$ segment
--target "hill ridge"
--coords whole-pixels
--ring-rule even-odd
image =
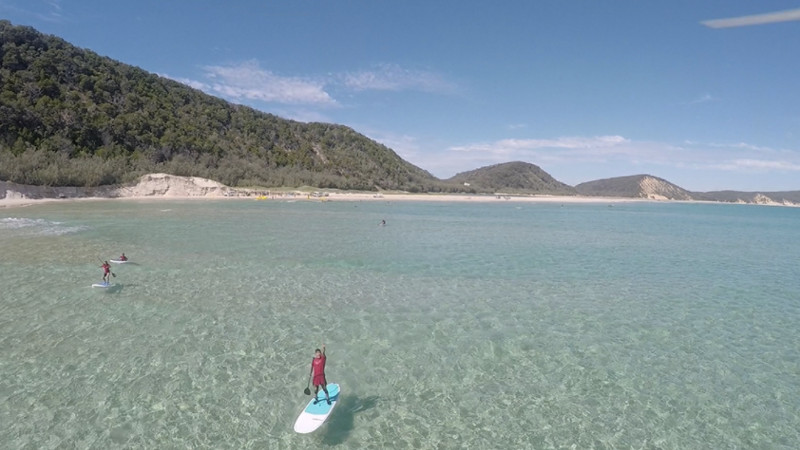
[[[576,189],[557,180],[537,165],[520,161],[514,161],[491,165],[468,171],[459,173],[447,180],[449,182],[462,185],[471,189],[491,192],[512,194],[517,193],[529,193],[533,192],[541,194],[566,195],[577,195]]]

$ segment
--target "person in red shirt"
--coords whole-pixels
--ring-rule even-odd
[[[110,281],[109,277],[110,271],[110,266],[108,262],[109,261],[104,261],[103,265],[101,266],[104,272],[103,277],[103,282],[105,283],[109,283]]]
[[[123,252],[119,259],[121,261],[127,261],[128,259],[127,257]]]
[[[317,395],[321,386],[326,396],[327,405],[331,404],[327,387],[327,381],[324,373],[326,361],[325,345],[323,343],[321,351],[319,348],[315,350],[315,354],[311,364],[310,377],[313,373],[313,383],[315,387],[315,391],[314,393],[315,397],[314,404],[318,403]]]

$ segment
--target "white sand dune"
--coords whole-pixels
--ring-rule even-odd
[[[35,201],[46,201],[69,199],[141,198],[165,198],[222,197],[227,196],[236,191],[218,182],[198,177],[183,177],[160,173],[143,175],[136,184],[121,186],[105,186],[88,188],[82,187],[55,187],[24,185],[0,181],[0,206],[11,206],[29,204]]]
[[[198,177],[181,177],[162,173],[143,175],[136,185],[128,187],[119,187],[116,191],[117,197],[223,197],[234,191],[228,187],[215,181]]]

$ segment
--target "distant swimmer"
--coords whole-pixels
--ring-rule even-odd
[[[386,224],[386,221],[385,220],[381,220],[380,224],[378,225],[383,226],[387,225]]]
[[[123,252],[119,258],[120,261],[126,261],[128,260],[127,256]]]

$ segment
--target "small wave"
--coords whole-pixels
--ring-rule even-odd
[[[89,228],[85,226],[72,226],[66,225],[62,222],[50,221],[43,219],[19,218],[2,218],[0,221],[0,230],[20,230],[30,234],[43,235],[60,235],[78,232]]]
[[[48,223],[48,221],[41,219],[19,218],[4,218],[0,220],[0,228],[11,229],[15,229],[31,227],[38,226]]]

